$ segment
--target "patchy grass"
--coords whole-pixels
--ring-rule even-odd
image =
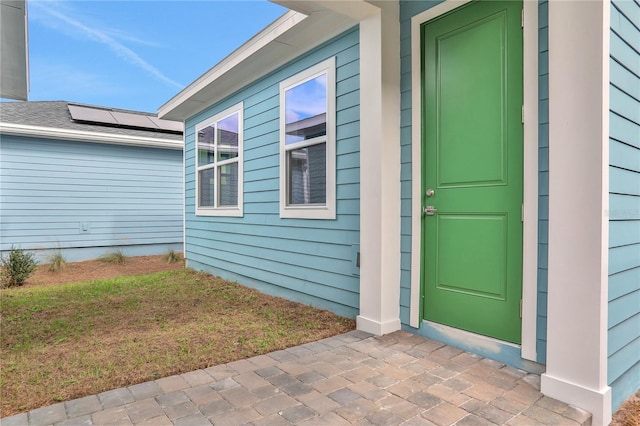
[[[62,272],[65,270],[67,263],[65,258],[59,249],[58,251],[48,256],[47,259],[49,266],[48,268],[50,272],[59,273],[57,272]]]
[[[181,252],[176,252],[175,250],[171,249],[165,254],[164,258],[167,263],[170,264],[181,262],[185,261]]]
[[[353,329],[354,322],[331,313],[266,295],[210,275],[186,269],[145,275],[71,284],[0,290],[0,348],[2,355],[0,417],[50,404],[163,377],[249,357],[313,341]]]
[[[116,264],[121,265],[121,264],[125,264],[127,259],[126,257],[120,249],[111,252],[99,257],[99,260],[106,263]]]

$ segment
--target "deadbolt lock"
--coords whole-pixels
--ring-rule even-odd
[[[428,216],[434,216],[437,211],[438,210],[434,207],[436,206],[425,206],[423,209],[423,213]]]

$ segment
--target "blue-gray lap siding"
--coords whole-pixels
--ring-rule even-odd
[[[440,3],[440,1],[417,2],[413,1],[400,1],[401,38],[401,215],[401,322],[407,326],[409,322],[411,259],[411,184],[412,150],[411,132],[411,18],[416,15]],[[538,296],[537,347],[537,361],[544,364],[546,357],[546,317],[548,200],[548,80],[547,1],[539,3],[539,177],[539,225]]]
[[[359,276],[355,261],[359,239],[359,125],[359,34],[357,28],[348,31],[244,88],[186,121],[186,258],[190,267],[205,270],[271,294],[331,310],[344,316],[356,317],[359,305]],[[334,55],[336,59],[336,153],[337,211],[336,220],[281,219],[279,215],[279,83],[284,80]],[[211,217],[195,215],[195,128],[196,124],[242,101],[244,104],[244,217]]]
[[[610,118],[609,249],[608,381],[612,389],[613,409],[617,408],[624,400],[640,388],[640,6],[636,1],[615,1],[611,5],[610,62]]]
[[[174,150],[1,135],[0,143],[0,250],[7,251],[13,246],[36,252],[42,261],[48,250],[61,249],[68,261],[85,260],[97,257],[117,247],[128,255],[147,255],[164,253],[170,248],[181,251],[183,224],[182,150]]]

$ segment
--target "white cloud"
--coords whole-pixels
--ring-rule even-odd
[[[286,100],[287,104],[286,113],[286,122],[290,123],[326,112],[326,75],[322,75],[310,80],[287,91]]]
[[[66,24],[79,31],[93,40],[106,46],[123,59],[145,71],[168,85],[181,90],[185,86],[171,79],[141,57],[131,49],[127,47],[110,35],[108,31],[90,27],[84,24],[77,19],[71,16],[69,12],[64,12],[59,8],[54,9],[45,2],[34,2],[30,4],[48,15]],[[141,40],[119,33],[118,37],[140,43]],[[48,24],[53,27],[52,23]]]

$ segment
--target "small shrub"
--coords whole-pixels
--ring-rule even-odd
[[[58,250],[57,252],[48,256],[47,260],[49,264],[49,271],[54,272],[60,272],[64,271],[67,262],[62,253]]]
[[[165,261],[170,264],[180,262],[184,260],[182,253],[174,251],[173,249],[170,249],[165,256]]]
[[[100,257],[98,259],[106,263],[118,264],[122,264],[126,263],[126,257],[120,249],[115,250]]]
[[[0,256],[0,280],[3,286],[11,287],[23,285],[27,278],[35,272],[37,268],[37,263],[33,253],[27,252],[21,249],[13,248],[13,246],[8,256],[9,257]]]

